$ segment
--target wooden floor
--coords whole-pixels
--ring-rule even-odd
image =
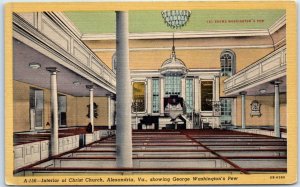
[[[140,172],[163,172],[222,173],[242,173],[246,174],[257,173],[281,173],[287,171],[287,154],[286,139],[226,130],[211,130],[192,130],[170,131],[133,131],[132,139],[133,141],[133,168],[118,168],[116,165],[116,150],[115,137],[113,136],[97,141],[87,146],[27,168],[17,174],[22,175],[43,175],[55,172],[79,173],[84,172],[96,173],[101,172],[125,172],[123,171]]]

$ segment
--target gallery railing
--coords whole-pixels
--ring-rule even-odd
[[[260,59],[254,63],[243,69],[234,75],[228,78],[224,81],[224,91],[226,95],[237,93],[250,85],[254,85],[256,83],[260,83],[264,81],[268,81],[271,78],[278,78],[283,76],[286,75],[286,46],[284,46],[280,48]]]
[[[115,93],[116,81],[116,76],[114,72],[95,54],[81,41],[80,34],[68,21],[66,17],[61,13],[55,12],[33,12],[29,13],[13,13],[13,36],[20,41],[27,44],[32,47],[32,46],[40,51],[47,56],[51,57],[56,61],[61,64],[68,67],[75,72],[82,73],[83,76],[90,76],[87,78],[95,80],[94,82],[114,93]]]

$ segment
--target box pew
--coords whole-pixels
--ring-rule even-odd
[[[161,142],[157,141],[157,142],[148,141],[146,142],[133,142],[133,146],[151,145],[173,145],[171,146],[176,145],[198,145],[198,143],[190,141],[190,142]],[[115,146],[117,145],[113,142],[108,143],[106,142],[101,142],[103,141],[90,145],[94,147],[101,146]]]
[[[239,142],[243,141],[264,142],[286,142],[286,139],[280,139],[264,138],[209,138],[211,139],[205,138],[198,138],[195,140],[202,142],[229,142],[234,141]]]
[[[50,145],[50,134],[44,134],[34,134],[32,137],[30,133],[30,136],[22,134],[22,136],[16,138],[17,140],[15,141],[14,150],[14,170],[17,170],[45,159],[49,158],[50,152],[49,153]],[[79,147],[79,135],[61,134],[59,137],[59,154],[64,153],[68,151],[70,151]]]
[[[185,157],[181,158],[161,157],[152,158],[150,157],[143,157],[139,158],[133,158],[133,168],[150,168],[154,167],[167,168],[232,168],[232,166],[222,160],[218,158],[212,157]],[[46,163],[40,164],[33,167],[40,167],[49,168],[53,167],[57,168],[72,167],[77,166],[75,167],[90,168],[96,167],[111,168],[116,168],[116,162],[115,157],[85,157],[87,158],[81,157],[75,158],[61,157],[63,158],[54,159]]]
[[[60,138],[59,139],[59,153],[63,153],[74,149],[79,147],[79,136],[81,135],[75,135],[71,136],[68,136]]]
[[[194,156],[201,157],[215,157],[215,155],[210,152],[206,150],[149,150],[151,151],[145,150],[133,150],[133,156],[134,158],[145,157],[161,157],[165,156],[170,157],[179,157],[177,158],[190,156],[190,157]],[[90,151],[86,150],[84,151],[78,151],[64,155],[63,157],[90,157],[109,156],[116,156],[116,151]]]
[[[285,156],[265,156],[239,157],[233,156],[235,157],[227,157],[230,161],[238,165],[243,168],[286,168],[287,166],[287,160]]]
[[[131,142],[136,143],[145,143],[149,142],[154,143],[186,143],[193,142],[192,140],[186,139],[182,139],[178,140],[174,139],[161,140],[157,139],[149,140],[150,139],[147,139],[143,140],[135,140]],[[115,140],[110,139],[106,139],[106,140],[101,141],[101,143],[115,143]]]
[[[242,139],[254,138],[257,139],[274,139],[274,137],[271,137],[259,135],[205,135],[197,136],[193,135],[190,137],[197,139],[223,139],[230,138],[237,139],[235,138]]]
[[[41,160],[41,155],[43,155],[44,158],[45,156],[45,152],[42,153],[44,154],[41,154],[41,141],[36,141],[38,142],[33,142],[29,143],[21,144],[14,146],[14,169],[18,169],[25,166],[32,164]],[[46,143],[47,140],[46,140],[42,142],[45,143]]]
[[[133,145],[133,149],[140,150],[150,150],[157,149],[164,150],[162,149],[179,150],[191,149],[196,150],[205,150],[205,148],[199,145],[188,144],[184,145],[167,145],[169,144],[161,145],[157,144],[155,145]],[[100,146],[94,145],[96,146],[93,145],[82,148],[81,150],[115,150],[116,146],[114,145],[98,145]]]
[[[112,157],[116,156],[116,151],[91,151],[85,150],[87,151],[78,151],[67,154],[62,156],[63,157],[69,157],[67,158],[74,157],[95,157],[108,156]]]
[[[249,156],[247,157],[254,156],[287,156],[287,154],[286,149],[269,149],[271,150],[265,149],[266,150],[258,149],[252,149],[248,150],[213,150],[222,156],[226,157],[235,156]]]
[[[240,150],[257,149],[286,149],[286,146],[282,145],[232,145],[234,146],[227,145],[223,146],[225,145],[211,145],[206,147],[210,148],[208,149],[215,150]]]
[[[113,130],[96,130],[92,133],[85,133],[84,136],[84,145],[87,145],[92,143],[96,141],[98,141],[109,136],[113,136],[115,133],[115,131]]]
[[[219,174],[217,173],[230,174],[239,174],[240,170],[236,168],[160,168],[162,167],[156,168],[105,168],[101,167],[87,168],[70,167],[58,168],[49,168],[45,169],[43,168],[38,167],[34,168],[31,168],[25,171],[18,173],[19,176],[43,176],[56,174],[63,173],[61,174],[68,173],[68,175],[77,175],[84,172],[84,173],[88,173],[90,175],[96,175],[100,173],[110,174],[111,173],[139,173],[137,174],[144,173],[166,173],[170,174],[183,173],[195,173],[195,172],[200,174],[203,173],[203,174],[212,173]],[[285,169],[278,169],[280,168],[270,169],[267,168],[268,171],[257,168],[258,169],[252,169],[256,172],[258,171],[262,173],[265,172],[272,172],[276,170],[276,172],[285,171],[287,170]]]
[[[170,140],[170,138],[179,139],[183,138],[186,139],[186,136],[184,135],[173,135],[167,134],[169,135],[143,135],[145,136],[141,135],[136,136],[138,135],[132,135],[133,138],[137,139],[152,138],[157,138],[159,137],[161,139],[169,138]]]
[[[288,144],[284,141],[230,141],[216,142],[213,141],[209,142],[200,142],[204,145],[209,146],[249,146],[253,145],[262,146],[276,145],[281,146],[285,146]]]
[[[275,137],[275,133],[274,131],[269,129],[270,130],[260,129],[233,129],[236,131],[248,133],[258,134],[272,137]],[[286,138],[286,132],[282,132],[281,130],[281,137]]]

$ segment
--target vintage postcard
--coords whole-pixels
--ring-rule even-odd
[[[202,2],[121,2],[9,3],[5,5],[5,155],[5,169],[6,183],[12,185],[209,185],[262,184],[293,184],[297,182],[297,75],[296,52],[296,7],[293,1]]]

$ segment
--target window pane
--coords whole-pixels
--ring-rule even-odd
[[[234,63],[233,59],[234,61],[233,54],[230,52],[225,52],[220,58],[221,74],[225,76],[231,76],[232,74],[232,69],[233,71],[232,67]]]
[[[58,120],[59,126],[65,126],[67,125],[66,121],[67,107],[67,97],[63,95],[59,95],[58,98],[58,117],[59,115]]]
[[[160,104],[159,93],[159,79],[156,78],[152,80],[152,101],[153,99],[152,106],[152,112],[155,113],[159,113]]]
[[[232,122],[231,123],[232,117],[231,118],[232,105],[231,107],[232,99],[230,98],[222,98],[221,101],[221,124],[231,124]]]
[[[35,126],[38,127],[42,127],[43,125],[43,111],[44,103],[43,105],[44,100],[43,95],[43,90],[35,90]]]
[[[58,96],[58,111],[61,112],[66,112],[67,110],[67,97],[62,95]]]
[[[171,95],[180,95],[181,91],[181,77],[179,76],[166,76],[165,79],[165,94],[167,97]]]

